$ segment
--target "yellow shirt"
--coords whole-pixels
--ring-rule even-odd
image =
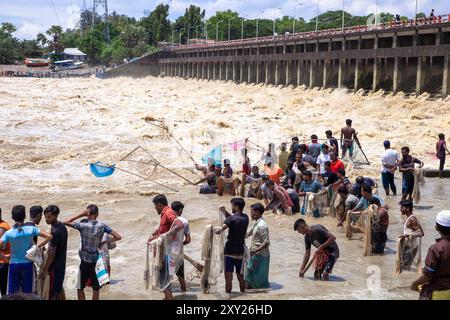
[[[287,167],[287,163],[289,155],[289,152],[285,151],[281,151],[280,155],[279,156],[279,167],[284,171],[285,171]]]

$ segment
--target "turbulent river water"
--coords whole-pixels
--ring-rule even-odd
[[[185,203],[185,216],[190,220],[192,241],[184,250],[189,255],[200,261],[200,244],[204,226],[217,218],[219,205],[229,206],[229,197],[198,195],[198,187],[187,186],[183,180],[165,170],[134,162],[119,162],[129,151],[140,145],[150,152],[165,166],[191,180],[198,179],[190,159],[163,130],[154,126],[154,119],[162,120],[187,151],[197,161],[214,146],[247,138],[256,144],[266,146],[270,141],[277,145],[295,135],[306,141],[313,132],[324,139],[324,131],[331,128],[336,136],[348,117],[352,119],[363,148],[371,164],[355,166],[350,173],[352,177],[361,174],[378,178],[383,140],[389,139],[396,150],[405,145],[411,146],[412,154],[422,159],[427,167],[437,167],[438,163],[432,156],[437,134],[450,128],[450,99],[429,101],[427,94],[415,97],[385,95],[381,91],[366,95],[361,92],[353,94],[337,90],[307,90],[303,88],[282,88],[166,78],[148,78],[142,79],[121,78],[112,80],[84,79],[29,79],[0,78],[0,180],[0,203],[4,219],[10,221],[9,213],[13,205],[57,204],[61,209],[61,220],[79,212],[92,202],[100,205],[100,219],[108,223],[122,235],[123,239],[112,252],[112,283],[101,291],[101,297],[111,299],[161,299],[160,292],[145,292],[143,285],[146,239],[158,224],[158,217],[151,203],[153,194],[164,192],[171,201],[180,200]],[[409,284],[418,275],[414,273],[395,274],[395,240],[402,230],[402,222],[398,206],[399,197],[387,197],[386,201],[390,206],[389,242],[384,256],[363,257],[359,236],[350,241],[336,231],[335,221],[329,218],[309,219],[309,223],[324,223],[336,236],[341,253],[330,282],[315,282],[311,270],[303,280],[297,277],[304,250],[304,238],[291,228],[296,218],[266,213],[265,217],[270,229],[271,246],[270,289],[231,295],[233,299],[414,299],[419,295],[409,290]],[[422,251],[424,257],[428,247],[438,235],[434,230],[434,219],[437,212],[449,206],[450,189],[448,180],[427,179],[422,191],[422,201],[415,210],[425,230]],[[112,163],[178,189],[178,193],[122,172],[117,172],[111,177],[100,179],[92,175],[87,164],[97,160]],[[69,298],[76,298],[75,280],[79,258],[77,253],[80,242],[78,232],[70,230],[65,288]],[[217,292],[211,295],[202,295],[197,278],[188,283],[188,292],[180,295],[178,284],[174,282],[175,297],[181,299],[231,298],[224,293],[224,279],[220,278]],[[135,160],[149,160],[142,150],[133,155]],[[254,152],[251,161],[255,163],[260,155]],[[186,274],[194,269],[186,262]],[[43,220],[40,227],[49,229]],[[234,292],[239,287],[235,279]]]

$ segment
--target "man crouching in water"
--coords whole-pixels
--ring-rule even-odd
[[[299,277],[303,278],[306,271],[307,271],[306,267],[309,261],[311,248],[312,243],[317,249],[314,255],[315,265],[316,269],[314,273],[315,280],[321,279],[325,281],[329,281],[329,275],[332,271],[333,267],[339,256],[339,249],[336,242],[336,237],[332,234],[322,225],[316,225],[308,226],[303,219],[297,219],[294,225],[294,230],[305,236],[305,253],[302,265],[299,273]]]

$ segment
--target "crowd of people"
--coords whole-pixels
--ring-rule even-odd
[[[317,135],[312,135],[310,144],[300,144],[298,137],[293,137],[289,152],[286,143],[279,145],[280,153],[277,155],[273,144],[269,144],[268,151],[264,155],[264,173],[260,174],[260,169],[257,165],[251,166],[245,150],[241,177],[233,173],[229,159],[225,159],[223,168],[212,160],[204,167],[197,165],[197,169],[203,172],[206,184],[200,187],[200,193],[237,196],[262,199],[264,204],[258,203],[261,213],[267,211],[290,215],[297,213],[318,217],[329,215],[336,217],[338,230],[345,230],[347,238],[351,239],[355,232],[361,232],[360,216],[370,208],[376,211],[371,217],[370,225],[365,227],[371,229],[370,244],[372,254],[383,254],[388,239],[387,234],[389,223],[389,208],[379,194],[377,183],[369,177],[357,176],[354,183],[346,176],[345,163],[338,158],[340,146],[342,159],[348,156],[351,160],[354,154],[354,144],[360,142],[349,118],[341,131],[341,144],[333,137],[331,129],[326,131],[326,143],[319,144]],[[420,238],[425,235],[417,217],[413,214],[414,202],[421,178],[421,169],[425,163],[411,155],[409,147],[401,147],[401,155],[391,148],[391,142],[387,140],[383,142],[384,150],[381,156],[381,180],[386,196],[398,196],[394,177],[397,169],[402,175],[400,210],[405,219],[403,232],[398,238],[402,248],[399,252],[400,270],[410,270],[415,260],[420,259]],[[339,256],[339,249],[334,235],[323,225],[308,226],[304,219],[300,218],[295,222],[294,229],[305,236],[305,246],[306,250],[299,274],[301,278],[314,260],[315,270],[314,274],[316,279],[328,280],[333,267]],[[436,146],[436,156],[441,160],[440,173],[443,169],[447,149],[444,135],[439,133],[439,140]],[[446,231],[450,225],[446,222],[436,228],[443,231],[442,236],[446,245],[446,251],[450,249]],[[317,248],[314,258],[310,260],[311,243]],[[234,260],[231,264],[235,266],[238,274],[241,265]],[[449,262],[447,251],[445,261]],[[439,215],[449,215],[444,212]],[[261,276],[264,282],[266,276]]]
[[[97,271],[100,258],[103,263],[104,269],[110,274],[109,259],[109,250],[114,247],[116,241],[121,240],[121,236],[107,225],[98,220],[99,210],[96,205],[90,205],[82,212],[62,222],[58,220],[60,209],[53,204],[44,209],[40,206],[32,206],[29,211],[30,220],[26,222],[26,208],[22,205],[17,205],[12,208],[11,217],[14,222],[13,227],[2,219],[0,210],[0,286],[2,297],[21,293],[38,295],[45,299],[56,300],[65,300],[65,293],[63,287],[65,277],[68,235],[67,227],[74,228],[80,232],[81,246],[79,251],[80,261],[77,288],[78,300],[85,300],[84,290],[87,285],[91,286],[93,291],[93,300],[99,300],[100,285]],[[51,232],[47,233],[38,228],[43,216],[47,224],[51,226]],[[44,241],[38,241],[41,237]]]
[[[345,232],[348,239],[363,228],[370,229],[370,254],[383,254],[388,238],[389,208],[378,192],[378,184],[369,177],[358,176],[353,182],[347,175],[345,163],[339,157],[339,149],[343,159],[354,157],[354,144],[360,142],[349,118],[341,131],[341,144],[328,129],[325,143],[319,143],[317,134],[312,135],[310,144],[301,144],[297,137],[292,137],[289,152],[286,143],[282,143],[277,154],[273,143],[263,155],[263,175],[257,165],[251,166],[247,152],[243,152],[243,167],[239,174],[232,169],[230,159],[225,159],[222,167],[211,160],[208,166],[195,166],[203,173],[206,184],[200,187],[200,193],[216,193],[220,196],[231,195],[231,213],[223,207],[219,208],[224,218],[223,224],[212,229],[217,236],[228,230],[227,240],[223,250],[226,294],[232,292],[233,273],[236,273],[241,293],[251,289],[269,288],[270,248],[269,227],[262,216],[267,211],[285,215],[301,214],[294,224],[294,230],[304,236],[305,250],[298,277],[304,277],[310,266],[314,265],[314,279],[328,281],[340,254],[336,236],[321,224],[308,225],[305,216],[317,218],[327,215],[336,218],[336,232]],[[110,274],[109,252],[122,237],[103,222],[98,221],[99,210],[96,205],[90,205],[82,212],[62,222],[58,221],[59,207],[51,205],[44,209],[38,206],[30,207],[30,220],[26,222],[25,206],[17,205],[12,208],[11,217],[15,224],[11,226],[0,218],[0,286],[2,296],[19,292],[43,294],[46,280],[48,280],[48,299],[65,299],[63,284],[65,276],[68,234],[67,227],[78,229],[81,238],[79,276],[77,287],[78,299],[85,300],[84,288],[88,285],[92,287],[94,299],[99,299],[99,291],[104,284],[98,262],[103,263],[103,272]],[[414,213],[414,199],[423,162],[410,154],[410,148],[401,147],[401,156],[391,148],[390,140],[383,143],[385,149],[381,157],[381,179],[386,197],[398,196],[394,176],[397,168],[402,174],[400,210],[405,219],[403,233],[398,236],[398,271],[410,270],[420,258],[421,238],[425,236],[421,223]],[[420,298],[427,299],[450,298],[450,211],[442,211],[436,217],[436,229],[442,237],[428,251],[422,276],[411,285],[411,289],[420,291]],[[153,205],[160,218],[159,226],[148,238],[148,247],[159,239],[177,239],[181,248],[191,242],[188,220],[183,217],[184,204],[179,201],[169,202],[165,195],[159,194],[153,198]],[[166,299],[172,299],[171,278],[177,276],[182,293],[187,290],[183,256],[179,263],[165,259],[157,274],[168,283],[160,286]],[[443,166],[447,149],[444,136],[440,134],[436,150]],[[245,211],[245,197],[261,200],[250,206],[250,220]],[[52,232],[46,233],[38,228],[43,215]],[[363,216],[369,217],[368,222],[362,226]],[[251,237],[251,243],[248,250],[245,240]],[[311,258],[311,246],[317,248]],[[197,262],[197,268],[204,269]]]

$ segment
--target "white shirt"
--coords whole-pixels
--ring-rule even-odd
[[[381,172],[389,172],[389,168],[385,167],[385,164],[392,166],[394,166],[395,165],[397,160],[400,160],[400,156],[399,155],[395,150],[391,149],[386,149],[381,156],[381,160],[382,164]]]
[[[184,231],[184,235],[189,235],[190,231],[189,228],[189,224],[187,219],[181,216],[178,216],[177,219],[183,223],[184,228],[183,233]]]
[[[269,230],[267,225],[263,218],[260,219],[253,223],[250,227],[246,235],[246,237],[252,236],[251,251],[253,251],[259,248],[267,242],[270,246],[269,234]],[[258,255],[268,256],[271,254],[268,247],[258,252]]]
[[[324,169],[325,162],[330,161],[330,156],[329,152],[328,154],[321,153],[318,157],[316,163],[320,165],[320,173],[326,172],[325,171],[325,167]]]

